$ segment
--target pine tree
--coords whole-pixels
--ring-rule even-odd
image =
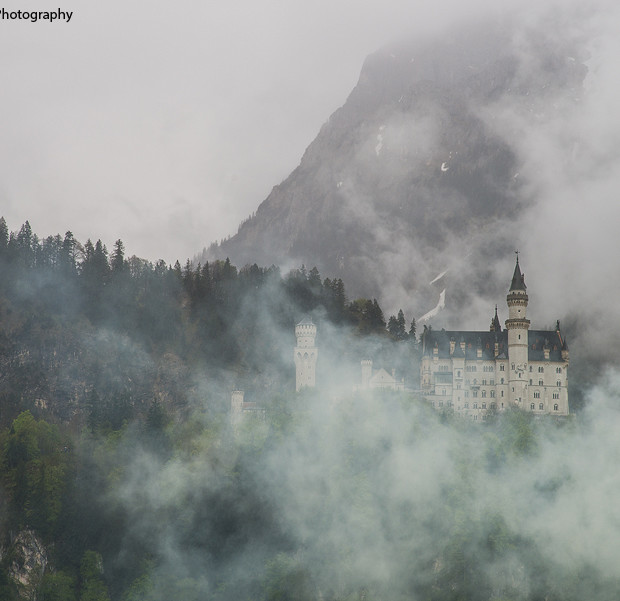
[[[117,274],[124,272],[127,268],[127,263],[125,260],[125,252],[124,245],[121,239],[117,239],[114,245],[114,250],[110,261],[112,272]]]
[[[410,340],[415,341],[416,339],[416,322],[414,317],[411,322],[410,328],[409,331],[409,336]]]
[[[0,217],[0,255],[4,254],[7,250],[9,239],[9,231],[4,217]]]

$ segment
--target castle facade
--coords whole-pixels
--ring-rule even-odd
[[[420,380],[422,396],[438,409],[451,409],[456,413],[475,419],[485,419],[490,411],[501,411],[513,406],[541,415],[565,416],[569,414],[568,393],[568,375],[569,355],[567,343],[560,330],[559,320],[554,331],[530,330],[530,321],[527,317],[528,299],[525,282],[517,258],[514,274],[507,297],[508,317],[503,331],[496,310],[489,331],[435,331],[425,326],[420,342],[421,348]]]

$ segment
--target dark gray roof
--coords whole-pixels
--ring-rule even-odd
[[[524,275],[522,274],[519,266],[518,257],[517,258],[516,264],[511,284],[510,291],[517,290],[521,290],[526,291],[526,286],[524,280]]]
[[[463,342],[465,347],[464,352],[466,360],[470,361],[478,359],[478,349],[482,350],[480,360],[495,360],[495,344],[498,343],[498,358],[508,358],[508,334],[507,329],[501,332],[483,331],[452,331],[427,329],[423,334],[423,355],[433,356],[433,349],[437,347],[439,358],[450,358],[450,340],[455,341],[454,357],[462,357],[461,342]],[[549,361],[562,361],[561,355],[563,342],[559,331],[529,330],[528,335],[528,361],[544,361],[544,347],[549,346]]]

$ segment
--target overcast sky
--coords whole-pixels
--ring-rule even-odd
[[[298,163],[304,150],[332,112],[343,104],[356,82],[365,56],[405,32],[435,31],[459,18],[497,9],[497,3],[484,0],[466,4],[454,1],[439,5],[428,0],[315,0],[309,3],[292,0],[235,0],[228,2],[185,0],[174,2],[68,0],[59,3],[11,0],[4,10],[61,10],[74,12],[69,22],[0,21],[0,71],[2,78],[0,133],[0,212],[14,231],[27,219],[41,237],[71,230],[79,240],[102,238],[109,248],[118,237],[124,240],[128,253],[151,259],[182,260],[211,242],[235,232],[238,225]]]

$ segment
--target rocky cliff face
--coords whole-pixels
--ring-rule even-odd
[[[500,255],[510,255],[519,238],[518,222],[521,212],[533,201],[531,188],[521,174],[521,159],[514,143],[521,133],[504,118],[507,111],[516,111],[534,127],[562,105],[558,100],[578,101],[586,71],[576,49],[537,30],[489,23],[455,32],[442,39],[405,41],[380,50],[365,61],[358,83],[343,106],[332,115],[306,151],[298,167],[260,205],[254,217],[241,225],[237,234],[212,251],[211,258],[229,256],[233,262],[290,265],[317,265],[323,275],[342,277],[352,293],[385,298],[388,305],[405,297],[419,309],[432,306],[435,293],[428,285],[438,273],[449,270],[434,286],[444,286],[448,276],[455,290],[467,272],[463,258],[480,265]],[[478,269],[474,286],[495,295],[494,280],[485,269]],[[452,306],[466,300],[453,298]]]
[[[48,563],[47,550],[40,538],[30,528],[20,531],[7,549],[0,549],[0,561],[5,555],[9,557],[8,576],[17,589],[20,598],[29,600],[37,598],[36,592],[47,567]]]

